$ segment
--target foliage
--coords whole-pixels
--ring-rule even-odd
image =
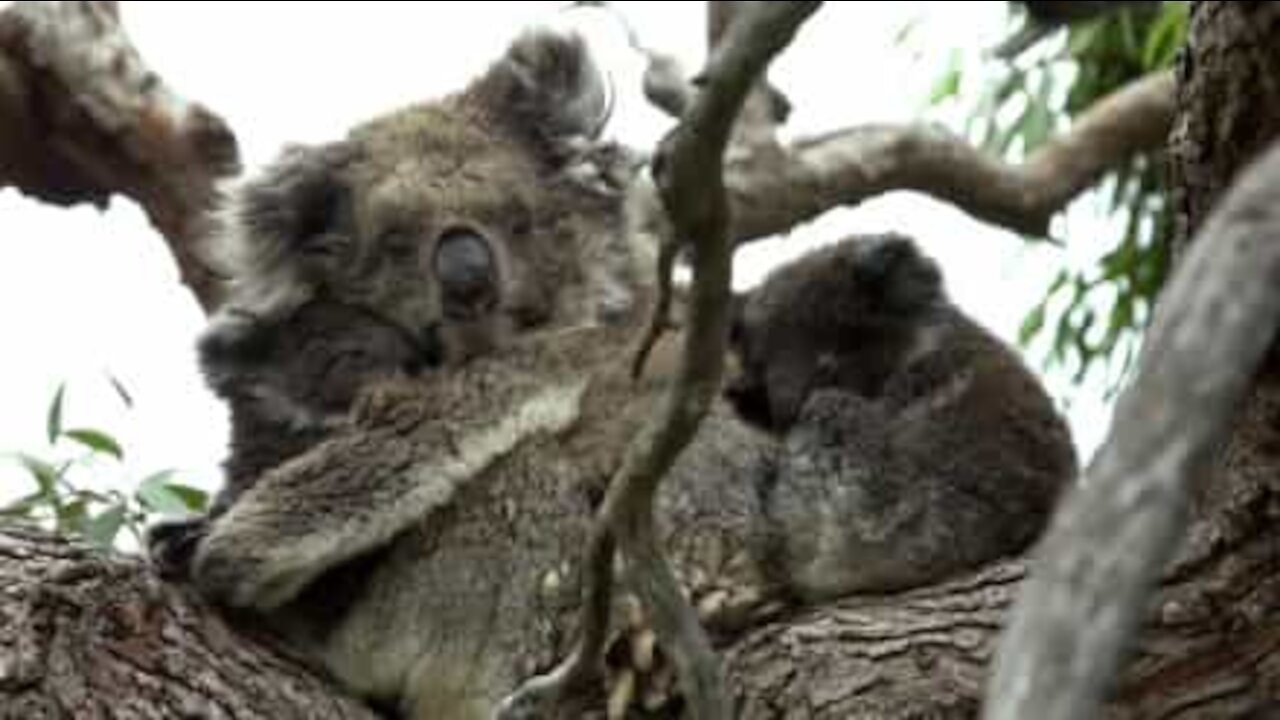
[[[180,515],[201,510],[207,503],[207,493],[176,481],[176,473],[170,469],[155,472],[124,486],[134,488],[127,493],[117,489],[95,489],[105,464],[121,465],[125,458],[125,450],[112,434],[96,428],[65,426],[64,415],[66,392],[63,384],[56,391],[50,403],[45,421],[46,449],[40,454],[20,452],[11,454],[10,458],[26,470],[32,484],[31,492],[0,508],[0,523],[34,523],[62,534],[77,536],[105,548],[116,546],[122,539],[121,530],[128,530],[135,541],[140,541],[143,527],[152,515]],[[132,407],[132,400],[124,386],[112,377],[111,384],[127,407]]]
[[[965,66],[955,54],[936,82],[930,98],[930,105],[959,104],[966,117],[964,134],[987,150],[1011,159],[1027,155],[1066,127],[1099,99],[1146,74],[1172,66],[1185,39],[1188,11],[1186,2],[1166,2],[1149,11],[1126,9],[1067,29],[1032,52],[1011,61],[986,60],[980,67],[983,78],[976,101],[966,107],[960,91]],[[1026,314],[1019,338],[1025,347],[1037,342],[1048,349],[1046,363],[1071,369],[1077,384],[1096,368],[1105,372],[1108,392],[1116,391],[1132,367],[1140,338],[1169,267],[1168,247],[1172,230],[1172,212],[1163,188],[1162,157],[1158,154],[1136,157],[1113,172],[1101,185],[1103,209],[1116,223],[1118,236],[1088,267],[1062,267],[1039,303]],[[1020,4],[1010,3],[1015,20],[1023,14]]]

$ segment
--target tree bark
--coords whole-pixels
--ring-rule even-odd
[[[194,718],[372,720],[376,717],[359,703],[344,696],[321,677],[239,629],[235,630],[193,595],[157,579],[140,562],[41,534],[9,529],[0,534],[0,702],[0,718],[7,720],[129,718]]]
[[[105,206],[113,194],[122,194],[138,202],[169,245],[184,280],[206,311],[218,303],[219,279],[200,256],[197,246],[206,229],[205,214],[211,204],[216,180],[239,170],[238,149],[234,135],[221,118],[199,104],[183,100],[144,62],[120,24],[116,2],[17,2],[0,13],[0,188],[11,186],[40,200],[61,205],[84,203]]]

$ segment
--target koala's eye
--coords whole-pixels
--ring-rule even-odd
[[[434,260],[435,270],[445,300],[446,312],[453,310],[464,313],[485,310],[497,301],[498,285],[498,270],[497,261],[488,241],[474,231],[463,228],[448,230],[441,238],[437,247]]]

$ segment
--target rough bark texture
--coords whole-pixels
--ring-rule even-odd
[[[1280,4],[1203,2],[1193,4],[1189,45],[1179,67],[1179,115],[1172,138],[1171,155],[1178,214],[1179,254],[1240,170],[1266,145],[1280,136],[1280,22]],[[1256,377],[1251,397],[1239,410],[1231,438],[1223,449],[1221,463],[1196,486],[1194,537],[1198,546],[1240,541],[1274,527],[1280,501],[1280,357],[1274,345]]]
[[[197,255],[196,248],[216,179],[238,171],[238,151],[234,135],[220,118],[201,105],[181,99],[144,62],[121,27],[115,2],[18,2],[0,13],[0,188],[10,186],[41,200],[66,206],[85,202],[104,207],[113,194],[123,194],[138,202],[170,245],[183,279],[206,310],[217,303],[218,280]]]
[[[1280,16],[1280,5],[1272,3],[1193,2],[1189,43],[1179,67],[1179,113],[1171,143],[1172,170],[1179,215],[1179,255],[1232,182],[1259,152],[1280,137]],[[1217,597],[1206,587],[1207,600],[1229,610],[1223,620],[1238,626],[1257,616],[1275,623],[1280,611],[1280,495],[1280,355],[1273,340],[1248,397],[1236,413],[1231,432],[1214,467],[1197,481],[1193,498],[1193,522],[1189,555],[1193,558],[1223,552],[1223,548],[1259,546],[1269,550],[1269,557],[1258,556],[1255,561],[1261,564],[1249,585],[1256,588],[1252,594],[1240,594],[1240,588],[1217,588],[1226,598]]]
[[[231,628],[196,598],[156,579],[140,562],[38,534],[9,529],[0,534],[0,712],[2,720],[129,718],[195,718],[375,720],[361,704],[342,697],[330,684],[285,656]]]
[[[1280,321],[1280,243],[1280,210],[1275,191],[1280,184],[1280,146],[1274,147],[1222,197],[1165,290],[1146,340],[1136,376],[1117,403],[1110,435],[1090,466],[1083,486],[1062,504],[1036,558],[1036,575],[1023,589],[995,665],[989,719],[1014,720],[1034,712],[1047,720],[1060,720],[1093,715],[1110,689],[1157,582],[1187,530],[1189,485],[1208,471]]]

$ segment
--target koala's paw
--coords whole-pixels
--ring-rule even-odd
[[[160,577],[166,580],[177,581],[189,579],[192,559],[196,548],[208,532],[209,522],[207,516],[195,516],[187,518],[163,520],[149,527],[146,532],[144,541],[148,559]]]

